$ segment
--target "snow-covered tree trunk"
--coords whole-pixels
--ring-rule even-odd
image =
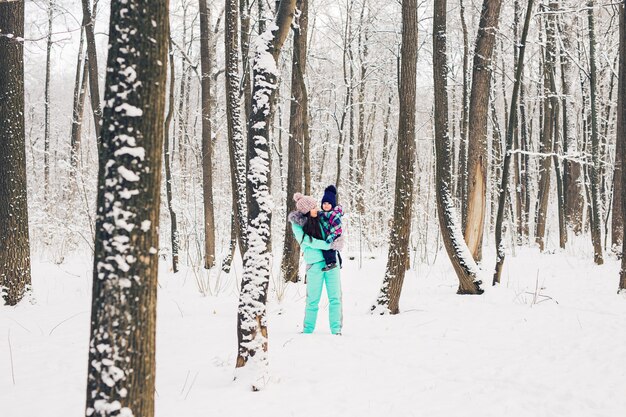
[[[465,242],[457,216],[452,195],[453,188],[451,170],[451,143],[448,131],[448,105],[447,82],[448,71],[446,49],[446,0],[434,0],[433,34],[433,58],[435,133],[436,171],[436,183],[437,211],[443,242],[459,280],[458,294],[480,294],[484,291],[480,287],[480,282],[477,277],[479,270]]]
[[[288,157],[288,169],[286,201],[287,213],[295,210],[295,202],[293,198],[294,193],[303,191],[303,180],[304,144],[309,135],[308,114],[308,103],[306,86],[304,77],[306,70],[308,15],[308,0],[298,0],[296,7],[299,13],[294,26],[294,42],[292,64],[291,92]],[[285,234],[281,268],[282,277],[286,281],[297,282],[300,250],[291,230],[291,224],[287,221],[285,225]]]
[[[252,61],[253,79],[253,89],[251,115],[248,125],[248,144],[253,144],[252,157],[248,162],[247,186],[251,197],[248,201],[248,247],[244,257],[244,271],[241,284],[238,313],[238,355],[236,363],[239,378],[250,384],[254,390],[261,389],[266,382],[267,366],[267,335],[266,306],[270,276],[270,268],[271,254],[269,250],[272,206],[269,184],[270,149],[269,142],[270,125],[274,95],[277,90],[277,63],[280,52],[288,33],[294,15],[296,0],[281,0],[277,10],[276,21],[269,24],[266,30],[255,39]]]
[[[26,169],[24,113],[24,0],[20,1],[0,2],[0,221],[0,297],[9,305],[15,305],[22,299],[31,281],[27,196],[27,180]]]
[[[600,202],[600,150],[598,126],[596,81],[597,75],[595,53],[596,55],[596,47],[594,15],[594,0],[588,0],[587,5],[588,11],[589,51],[590,75],[591,121],[592,146],[591,153],[592,157],[591,176],[591,197],[592,213],[591,234],[594,253],[594,262],[599,265],[603,264],[602,241],[601,237],[602,233],[601,229],[602,221]]]
[[[215,263],[215,225],[213,205],[213,177],[212,173],[213,167],[213,153],[211,123],[211,80],[212,72],[210,43],[209,42],[211,28],[210,27],[210,10],[207,4],[207,0],[199,0],[200,28],[201,82],[202,131],[202,156],[204,223],[205,241],[204,250],[204,265],[205,269],[209,269],[213,267]]]
[[[626,139],[626,0],[620,3],[619,9],[620,21],[619,25],[620,37],[619,48],[620,52],[619,63],[618,100],[617,127],[617,140],[622,142],[621,150],[625,153],[626,149],[624,142]],[[626,292],[626,238],[623,242],[620,276],[619,287],[619,292]],[[626,213],[626,190],[623,189],[626,184],[626,170],[622,169],[622,208]]]
[[[84,30],[81,29],[80,41],[76,69],[73,102],[73,107],[70,138],[70,160],[71,168],[70,172],[71,182],[70,187],[76,188],[75,179],[78,167],[79,156],[81,141],[82,127],[86,87],[88,79],[88,69],[87,62],[84,56]]]
[[[52,44],[52,34],[54,5],[53,0],[48,0],[48,31],[46,45],[46,63],[45,76],[44,99],[44,182],[44,199],[49,199],[50,174],[50,90],[50,80]]]
[[[474,55],[471,92],[469,106],[469,124],[467,150],[467,160],[468,178],[466,223],[464,231],[464,236],[470,251],[475,260],[479,261],[482,257],[482,246],[487,200],[487,171],[488,167],[487,144],[487,135],[489,100],[491,87],[492,61],[501,8],[502,0],[484,0],[482,8]]]
[[[416,105],[416,82],[417,68],[418,34],[417,0],[402,0],[402,34],[399,109],[401,115],[399,119],[394,212],[394,218],[389,240],[389,250],[385,276],[376,303],[372,308],[373,312],[399,314],[399,302],[405,273],[408,268],[408,256],[412,214],[414,186],[416,154],[415,121]]]
[[[237,209],[233,220],[236,224],[240,250],[243,255],[247,249],[247,230],[246,161],[244,131],[244,127],[241,113],[240,94],[238,33],[238,9],[237,0],[227,0],[225,6],[225,66],[226,116],[227,120],[229,144],[229,155],[231,170],[231,180],[233,207]],[[242,38],[246,36],[241,33]]]
[[[533,0],[529,0],[527,6],[525,21],[519,46],[519,56],[516,70],[507,130],[506,135],[506,146],[501,173],[501,177],[499,191],[497,215],[495,225],[495,240],[497,253],[495,271],[493,281],[493,285],[499,283],[505,258],[505,254],[503,242],[503,224],[507,197],[508,193],[509,173],[512,154],[513,136],[517,120],[518,98],[520,93],[526,45],[530,23],[533,4]]]
[[[470,77],[468,72],[469,64],[469,38],[467,26],[465,18],[465,7],[463,0],[459,0],[459,6],[461,24],[463,36],[463,69],[462,102],[459,151],[457,195],[460,201],[460,209],[462,230],[465,230],[467,214],[467,145],[469,109],[469,99]]]
[[[105,107],[101,132],[103,162],[99,171],[91,324],[89,350],[86,416],[133,416],[150,417],[154,415],[155,343],[158,258],[158,236],[166,77],[169,24],[167,0],[153,0],[150,4],[137,0],[116,0],[111,2],[107,72],[105,87]]]

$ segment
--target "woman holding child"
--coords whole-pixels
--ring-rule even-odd
[[[296,211],[289,214],[288,218],[292,225],[293,232],[303,252],[307,270],[307,293],[303,333],[310,333],[314,332],[323,285],[325,285],[329,302],[329,318],[331,333],[337,335],[341,335],[342,327],[342,308],[340,274],[340,269],[337,265],[337,259],[338,251],[342,249],[343,243],[341,220],[343,213],[341,206],[336,205],[336,190],[334,186],[328,186],[325,191],[322,201],[322,211],[318,210],[316,200],[312,197],[297,193],[293,196],[296,203]]]

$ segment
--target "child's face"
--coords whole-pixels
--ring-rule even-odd
[[[325,202],[323,203],[322,204],[322,208],[324,211],[328,211],[332,210],[332,205],[330,203],[326,202]]]

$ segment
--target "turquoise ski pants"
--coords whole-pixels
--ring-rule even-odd
[[[336,267],[328,271],[321,271],[326,266],[324,262],[318,262],[310,266],[306,274],[307,278],[307,292],[305,313],[303,329],[303,333],[312,333],[315,328],[321,295],[324,283],[329,301],[329,320],[331,333],[336,334],[341,332],[342,328],[342,307],[340,275],[340,268]]]

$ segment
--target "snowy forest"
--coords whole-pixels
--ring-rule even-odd
[[[614,416],[626,414],[626,367],[618,365],[626,353],[626,243],[624,237],[626,130],[626,0],[0,0],[0,416],[53,416],[346,416],[409,415]]]

